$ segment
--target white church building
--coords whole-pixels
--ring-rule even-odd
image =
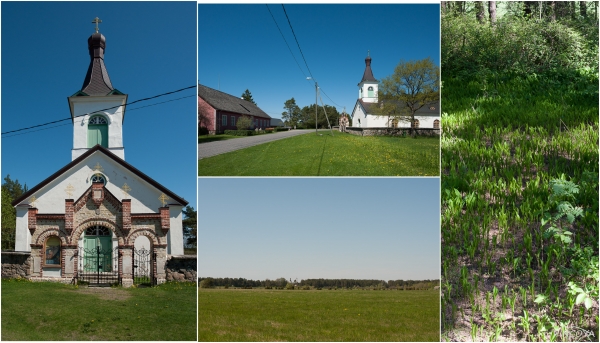
[[[372,58],[368,55],[365,59],[366,66],[361,80],[358,84],[359,89],[358,98],[351,114],[352,122],[352,127],[367,128],[407,128],[411,127],[411,123],[409,119],[403,120],[389,116],[373,114],[371,109],[378,104],[378,89],[379,81],[373,75],[371,67]],[[416,128],[431,128],[440,129],[440,112],[439,101],[424,106],[415,113],[415,122],[414,124]]]
[[[182,209],[189,203],[126,162],[123,144],[123,126],[127,96],[112,86],[104,61],[106,38],[97,31],[88,38],[88,48],[91,60],[81,89],[68,98],[73,126],[72,161],[14,201],[17,214],[15,251],[31,252],[30,276],[34,280],[50,280],[73,283],[80,282],[102,285],[119,283],[126,287],[139,283],[159,284],[165,282],[165,266],[169,255],[183,255]]]

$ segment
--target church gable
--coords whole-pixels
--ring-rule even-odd
[[[73,226],[78,227],[89,218],[104,219],[114,222],[117,227],[122,227],[123,223],[123,207],[121,202],[109,191],[103,187],[99,187],[95,183],[73,204]],[[95,198],[95,193],[100,196],[102,198]],[[100,184],[99,186],[104,186]]]

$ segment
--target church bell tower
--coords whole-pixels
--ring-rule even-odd
[[[122,130],[127,100],[127,95],[114,88],[110,80],[104,61],[104,56],[106,48],[106,38],[99,31],[98,24],[102,22],[98,17],[91,22],[96,25],[95,32],[88,39],[88,49],[90,57],[90,63],[81,89],[68,98],[73,125],[73,138],[72,161],[81,155],[86,151],[98,144],[106,148],[124,160],[124,152]]]
[[[371,61],[370,52],[368,52],[368,56],[365,58],[365,62],[366,66],[363,75],[362,79],[358,85],[359,89],[359,99],[366,103],[374,103],[378,102],[378,80],[374,78],[371,67]]]

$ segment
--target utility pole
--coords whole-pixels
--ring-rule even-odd
[[[317,123],[318,115],[318,83],[311,77],[307,77],[307,80],[309,80],[313,79],[315,82],[315,133],[318,134],[318,121]]]

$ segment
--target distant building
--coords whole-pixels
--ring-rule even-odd
[[[270,127],[284,127],[284,123],[281,119],[275,118],[271,118],[270,123]]]
[[[369,55],[365,60],[366,67],[361,80],[358,85],[359,89],[359,97],[354,107],[351,115],[353,127],[370,128],[383,128],[390,127],[395,128],[410,127],[411,123],[407,120],[399,120],[396,118],[388,116],[372,114],[371,108],[378,105],[378,80],[374,78],[371,66],[371,59]],[[440,110],[439,101],[424,106],[415,113],[415,121],[414,126],[418,128],[434,128],[439,129],[440,125]]]
[[[253,124],[252,128],[264,129],[271,126],[271,117],[252,102],[240,98],[202,85],[198,84],[198,126],[207,128],[210,134],[215,134],[222,133],[226,130],[237,130],[236,124],[240,117],[245,115],[251,117]]]

